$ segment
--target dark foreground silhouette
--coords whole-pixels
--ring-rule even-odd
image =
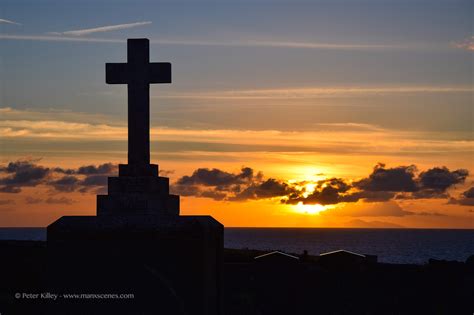
[[[460,314],[471,314],[474,310],[474,256],[463,262],[431,260],[424,265],[394,264],[377,263],[373,260],[335,259],[323,260],[322,256],[296,255],[268,255],[255,259],[265,253],[261,251],[225,249],[224,254],[224,263],[222,285],[222,314]],[[121,271],[113,267],[107,283],[102,283],[102,293],[134,294],[134,298],[114,299],[72,299],[58,298],[54,301],[46,288],[45,279],[48,264],[46,243],[25,241],[1,241],[0,246],[0,313],[5,314],[48,314],[48,307],[61,303],[66,313],[83,309],[83,314],[92,314],[90,310],[98,310],[104,314],[185,314],[169,289],[164,279],[155,273],[149,266],[131,265]],[[127,292],[119,291],[121,280],[134,276],[138,290],[129,287]],[[88,293],[86,283],[84,288],[70,288],[70,293]],[[79,271],[80,266],[69,266],[72,273]],[[44,294],[35,298],[31,294]],[[104,275],[96,275],[104,281]]]

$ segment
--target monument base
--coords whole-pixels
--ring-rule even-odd
[[[159,172],[158,165],[154,164],[137,164],[139,165],[131,164],[119,164],[119,176],[124,177],[122,176],[128,177],[133,176],[131,177],[138,176],[152,176],[154,177],[158,176]]]
[[[164,220],[158,216],[64,216],[47,227],[48,247],[48,278],[50,291],[61,294],[77,294],[70,298],[63,298],[50,305],[49,313],[58,314],[220,314],[220,294],[223,239],[223,225],[209,216],[184,216],[168,217]]]

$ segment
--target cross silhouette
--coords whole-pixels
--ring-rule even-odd
[[[128,92],[128,166],[121,165],[120,175],[135,176],[141,176],[154,175],[155,172],[151,170],[153,165],[150,165],[150,131],[149,85],[156,83],[171,83],[171,63],[149,63],[149,39],[127,39],[127,63],[106,63],[106,84],[127,84]]]

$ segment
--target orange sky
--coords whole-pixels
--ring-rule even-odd
[[[172,191],[181,195],[181,214],[210,214],[227,226],[474,228],[474,142],[472,1],[400,1],[391,3],[368,1],[282,1],[270,6],[266,1],[180,2],[121,1],[108,11],[106,1],[32,2],[27,6],[19,2],[2,3],[0,28],[0,226],[46,226],[63,215],[94,215],[96,194],[104,189],[105,177],[117,175],[116,165],[127,161],[127,87],[105,84],[105,63],[127,61],[126,38],[150,38],[150,62],[172,62],[172,84],[153,85],[150,89],[151,158],[170,179]]]
[[[309,193],[318,181],[334,177],[354,182],[367,178],[378,161],[385,163],[387,169],[405,165],[417,165],[416,175],[436,166],[446,166],[450,172],[460,168],[472,169],[472,143],[464,141],[447,139],[436,139],[436,132],[412,132],[391,130],[365,124],[326,124],[319,129],[309,131],[178,129],[156,127],[152,129],[152,161],[159,164],[172,183],[199,168],[215,168],[230,174],[238,174],[242,166],[251,167],[255,173],[262,172],[264,179],[273,178],[288,183],[307,181]],[[462,193],[471,186],[472,180],[470,176],[445,190],[450,197],[390,199],[379,203],[362,199],[356,202],[340,202],[328,205],[313,204],[305,205],[282,205],[282,196],[241,201],[219,200],[196,196],[181,196],[181,214],[210,214],[227,226],[349,227],[409,227],[474,228],[472,207],[451,202],[449,198],[462,199]],[[18,111],[3,108],[3,120],[0,125],[5,141],[10,141],[0,162],[5,166],[8,162],[27,159],[36,165],[52,168],[76,168],[86,165],[99,165],[107,162],[124,163],[126,159],[126,126],[119,121],[115,124],[107,124],[107,120],[114,122],[113,118],[78,113]],[[2,226],[45,226],[62,215],[95,215],[95,191],[79,192],[59,191],[44,183],[31,187],[23,186],[20,193],[0,193],[4,202],[0,207]],[[49,180],[61,178],[62,174],[51,174]],[[12,175],[4,172],[1,177],[6,178]]]

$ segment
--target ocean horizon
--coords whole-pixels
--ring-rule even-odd
[[[447,260],[464,261],[470,256],[474,254],[474,230],[470,229],[400,229],[390,228],[386,229],[360,228],[253,228],[231,227],[224,230],[224,246],[228,248],[241,249],[278,250],[290,253],[300,254],[306,249],[310,255],[316,255],[334,250],[343,249],[363,254],[377,255],[379,262],[407,264],[426,264],[430,258]],[[40,227],[2,227],[0,231],[0,240],[23,240],[46,241],[46,228]]]

